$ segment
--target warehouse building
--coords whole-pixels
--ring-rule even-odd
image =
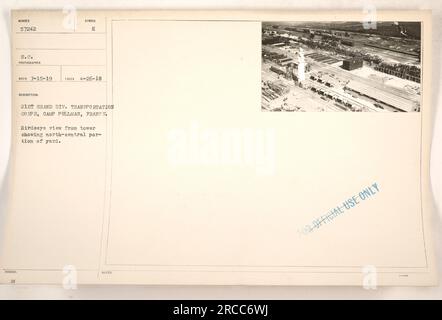
[[[351,71],[362,67],[363,65],[363,60],[360,58],[349,58],[351,59],[344,60],[342,66],[343,69]]]
[[[399,111],[410,112],[416,111],[420,108],[418,102],[412,100],[406,97],[383,91],[365,84],[354,81],[350,81],[345,88],[367,97],[373,100],[378,103],[382,103],[387,105]]]

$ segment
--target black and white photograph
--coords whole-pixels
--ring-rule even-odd
[[[262,111],[311,112],[339,112],[343,111],[354,112],[419,112],[421,107],[421,22],[382,21],[374,24],[365,24],[361,22],[262,22],[262,76],[261,80],[262,102],[261,107]]]

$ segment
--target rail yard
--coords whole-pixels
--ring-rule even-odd
[[[420,111],[421,97],[420,25],[404,24],[397,22],[382,22],[375,31],[365,30],[345,22],[329,23],[269,23],[263,23],[262,36],[262,111],[342,111],[365,112],[413,112]]]

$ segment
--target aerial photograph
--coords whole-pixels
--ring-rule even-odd
[[[377,22],[376,28],[365,28],[362,22],[262,22],[262,68],[261,73],[262,111],[295,112],[323,111],[332,112],[419,112],[421,105],[421,22],[392,22]]]

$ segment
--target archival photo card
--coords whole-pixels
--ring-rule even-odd
[[[0,221],[0,284],[83,285],[102,285],[351,286],[374,290],[377,286],[428,286],[437,284],[438,272],[432,234],[438,229],[434,222],[429,163],[433,129],[432,76],[432,16],[430,11],[378,11],[374,19],[359,11],[256,11],[78,10],[69,14],[59,10],[15,10],[11,12],[11,144],[4,205]],[[360,113],[339,113],[326,111],[351,111]],[[288,114],[283,111],[307,111]]]
[[[262,77],[261,81],[262,93],[262,111],[280,111],[295,112],[323,111],[372,112],[419,112],[421,107],[421,22],[382,21],[368,24],[360,22],[262,22]]]

